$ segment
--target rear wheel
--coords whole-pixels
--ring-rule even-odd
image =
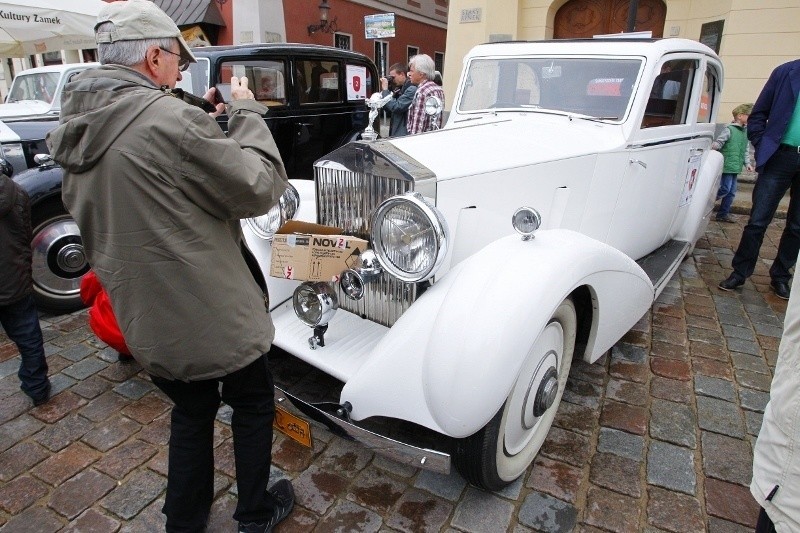
[[[455,466],[469,482],[489,490],[500,490],[523,474],[536,456],[552,424],[565,387],[574,350],[577,327],[576,311],[572,300],[568,298],[561,303],[527,354],[524,364],[504,405],[487,425],[474,435],[456,441],[454,459]]]
[[[71,312],[84,306],[80,296],[80,282],[83,276],[89,269],[77,224],[58,200],[36,207],[32,212],[32,223],[33,231],[32,241],[34,296],[39,307],[52,312]]]

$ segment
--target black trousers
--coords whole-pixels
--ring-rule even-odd
[[[233,518],[238,521],[253,522],[267,521],[272,517],[276,502],[267,490],[271,460],[272,430],[275,408],[272,376],[267,366],[267,357],[266,353],[251,364],[229,375],[216,379],[190,382],[174,381],[152,376],[152,380],[176,405],[172,408],[167,490],[163,511],[167,518],[166,532],[187,532],[204,531],[213,498],[214,471],[213,438],[214,422],[221,400],[232,408],[232,428],[238,493],[238,502]]]
[[[21,356],[21,361],[18,374],[23,392],[33,399],[39,399],[47,393],[48,383],[48,367],[43,346],[43,337],[40,327],[37,309],[32,295],[29,295],[11,304],[0,306],[0,322],[8,337],[16,344]]]
[[[774,216],[780,201],[786,192],[790,190],[790,201],[787,213],[786,225],[781,236],[776,256],[769,272],[772,280],[788,283],[792,277],[790,270],[794,267],[800,248],[800,154],[796,151],[778,150],[767,162],[759,176],[752,194],[752,208],[748,222],[743,231],[740,242],[732,261],[733,271],[740,280],[747,279],[754,272],[765,233]]]
[[[767,514],[764,508],[762,507],[759,514],[757,523],[755,533],[775,533],[776,531],[775,527],[772,521]]]

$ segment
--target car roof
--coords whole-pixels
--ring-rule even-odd
[[[251,54],[266,53],[280,55],[288,54],[301,56],[305,55],[319,57],[320,55],[345,59],[368,61],[372,64],[372,59],[361,53],[329,46],[299,43],[263,43],[259,44],[221,46],[212,46],[192,48],[192,52],[198,57],[216,57],[222,55],[229,55],[233,52],[246,55]]]
[[[547,54],[601,54],[631,56],[643,56],[655,59],[668,53],[683,52],[693,52],[719,59],[714,51],[700,42],[687,39],[671,38],[663,39],[609,36],[589,39],[557,39],[538,41],[512,41],[487,43],[475,46],[469,53],[467,57],[504,55]]]
[[[72,69],[81,69],[99,67],[100,63],[92,62],[94,63],[75,63],[52,65],[27,69],[18,73],[16,76],[40,73],[59,72],[63,72]]]

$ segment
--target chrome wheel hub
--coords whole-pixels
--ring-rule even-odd
[[[555,367],[550,367],[546,372],[545,376],[541,382],[537,391],[533,407],[533,415],[538,418],[544,414],[553,404],[556,398],[558,390],[558,375]]]
[[[89,269],[77,224],[69,217],[52,220],[35,233],[32,243],[33,261],[33,281],[40,291],[57,296],[70,296],[79,294],[81,278]]]

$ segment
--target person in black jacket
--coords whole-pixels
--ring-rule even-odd
[[[404,67],[400,62],[391,66],[388,77],[380,79],[382,92],[382,96],[388,96],[390,91],[389,86],[389,81],[392,80],[392,86],[393,98],[383,106],[391,114],[390,119],[389,136],[393,137],[409,135],[406,125],[408,110],[413,101],[416,90],[416,86],[411,83],[406,74]]]
[[[790,201],[785,226],[779,242],[776,256],[769,270],[772,291],[781,299],[788,300],[790,296],[790,283],[800,247],[800,204],[797,198],[797,190],[800,185],[800,109],[798,91],[800,84],[800,60],[795,60],[779,66],[774,69],[756,101],[748,120],[747,135],[755,150],[756,169],[759,174],[752,195],[752,208],[748,222],[743,231],[740,242],[732,261],[733,272],[717,286],[724,291],[730,291],[742,286],[755,270],[764,236],[780,202],[788,189],[790,193]]]
[[[33,399],[34,405],[40,405],[48,400],[51,387],[48,377],[48,369],[43,346],[43,339],[38,316],[32,293],[32,251],[31,246],[32,232],[30,218],[30,203],[27,193],[6,175],[0,173],[0,273],[0,322],[7,336],[16,344],[21,356],[21,361],[18,374],[23,392]]]

